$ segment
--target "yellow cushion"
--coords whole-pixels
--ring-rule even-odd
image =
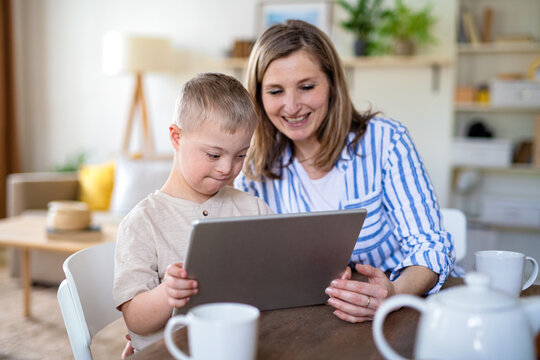
[[[78,172],[79,186],[79,201],[86,202],[91,210],[108,210],[110,205],[112,193],[114,185],[114,162],[106,162],[108,163],[89,165],[84,165],[80,167]]]

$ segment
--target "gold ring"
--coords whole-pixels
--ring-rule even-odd
[[[368,298],[367,302],[365,306],[367,309],[369,306],[371,301],[371,297],[369,295]]]

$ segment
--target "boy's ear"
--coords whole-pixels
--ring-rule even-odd
[[[175,150],[178,150],[181,136],[182,136],[182,131],[177,125],[173,124],[172,123],[169,127],[169,137],[172,145]]]

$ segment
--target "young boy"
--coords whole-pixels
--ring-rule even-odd
[[[264,201],[228,186],[241,170],[257,120],[254,106],[248,93],[237,79],[222,74],[206,73],[197,76],[185,84],[176,104],[175,116],[169,128],[169,137],[174,149],[174,156],[170,176],[161,189],[154,192],[134,207],[120,224],[116,247],[115,275],[113,292],[115,303],[122,313],[130,334],[133,348],[139,350],[160,338],[164,327],[172,313],[173,307],[183,307],[197,291],[198,283],[190,278],[182,267],[191,227],[192,220],[201,218],[268,214],[272,212]]]

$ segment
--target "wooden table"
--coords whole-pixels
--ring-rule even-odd
[[[117,229],[117,225],[111,224],[103,224],[101,238],[97,240],[77,240],[75,236],[73,239],[49,239],[46,234],[46,215],[43,213],[32,214],[0,219],[0,245],[17,248],[21,250],[21,283],[23,290],[23,315],[28,318],[31,314],[31,281],[30,274],[31,268],[30,255],[30,251],[35,249],[70,253],[74,253],[85,248],[100,244],[106,241],[115,241]]]
[[[358,324],[350,324],[338,319],[332,314],[333,308],[326,305],[320,305],[261,312],[257,359],[263,360],[302,359],[355,359],[383,359],[377,349],[372,336],[372,321]],[[403,308],[388,315],[386,319],[384,328],[386,339],[399,354],[412,358],[419,313],[409,308]],[[147,359],[173,359],[166,347],[162,339],[130,357],[134,360]],[[184,350],[188,350],[186,328],[181,328],[175,334],[175,341]],[[540,295],[540,285],[534,285],[522,293],[522,296]],[[462,279],[450,278],[443,288],[464,284]]]

